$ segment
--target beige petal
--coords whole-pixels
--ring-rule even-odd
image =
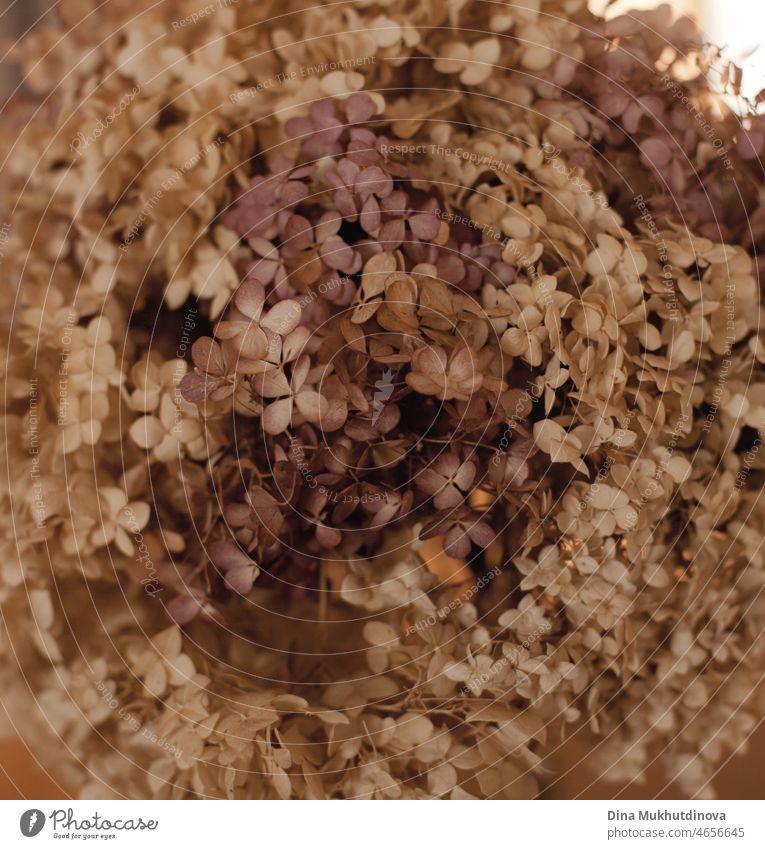
[[[136,420],[131,426],[129,432],[132,439],[139,448],[146,449],[152,448],[160,443],[165,434],[165,429],[159,419],[154,416],[145,416]]]

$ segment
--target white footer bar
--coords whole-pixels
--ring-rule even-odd
[[[765,847],[765,826],[762,801],[688,802],[530,801],[400,802],[144,801],[0,801],[0,847],[36,847],[110,844],[121,847],[169,847],[221,849],[241,846],[274,849],[433,849],[437,847],[493,847],[497,849],[524,849],[616,847],[736,847],[742,849]]]

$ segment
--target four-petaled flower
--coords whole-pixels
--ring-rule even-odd
[[[470,460],[461,461],[458,456],[452,453],[439,455],[432,464],[421,471],[415,479],[416,483],[426,494],[434,496],[433,501],[435,508],[440,510],[450,509],[462,503],[476,475],[476,464]]]
[[[412,371],[406,375],[407,383],[420,394],[436,396],[440,400],[466,400],[482,386],[483,376],[474,353],[469,347],[456,347],[449,356],[441,346],[422,345],[412,355],[411,363]]]

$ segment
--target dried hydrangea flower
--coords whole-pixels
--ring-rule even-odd
[[[747,739],[761,714],[762,553],[765,396],[757,280],[765,238],[762,183],[763,115],[738,116],[708,87],[708,72],[720,68],[733,95],[741,75],[703,45],[692,24],[660,8],[602,20],[581,0],[506,4],[385,1],[384,13],[366,1],[345,7],[287,8],[289,22],[248,4],[230,4],[195,27],[173,28],[177,4],[110,3],[110,14],[80,28],[76,2],[61,4],[63,34],[38,30],[16,47],[38,104],[8,104],[0,128],[8,150],[3,176],[13,226],[1,229],[4,271],[21,282],[17,310],[7,297],[5,440],[9,461],[0,575],[8,710],[83,796],[266,798],[525,798],[536,795],[544,756],[561,737],[586,726],[593,765],[604,778],[634,783],[656,759],[684,795],[709,796],[717,763]],[[109,693],[141,720],[141,731],[103,708]],[[107,115],[133,86],[107,131],[93,136],[94,117]],[[329,57],[365,59],[352,68],[327,68]],[[194,309],[180,346],[177,317]],[[102,50],[118,29],[124,36],[115,51]],[[28,689],[41,710],[26,710]]]

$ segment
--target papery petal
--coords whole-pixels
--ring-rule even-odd
[[[323,244],[329,237],[338,233],[343,222],[342,217],[338,211],[334,210],[326,213],[322,216],[316,227],[315,239],[317,244]]]
[[[355,200],[351,192],[346,189],[339,189],[334,194],[333,201],[340,215],[349,220],[354,220],[358,212]]]
[[[388,196],[381,200],[381,209],[390,216],[402,217],[409,206],[409,199],[407,194],[402,190],[395,190]]]
[[[323,261],[329,268],[342,271],[350,271],[353,262],[354,254],[352,249],[343,240],[340,236],[335,235],[329,237],[321,246],[320,251],[320,255]]]
[[[264,287],[253,281],[245,281],[238,289],[234,298],[237,309],[246,316],[251,319],[256,321],[260,318],[265,300],[265,292]]]
[[[234,338],[245,331],[250,325],[250,321],[230,320],[221,320],[215,327],[215,336],[219,339],[229,339]]]
[[[281,192],[280,202],[282,211],[296,205],[307,198],[308,194],[308,187],[301,182],[293,181],[289,181],[284,186]]]
[[[435,238],[440,228],[440,220],[433,215],[429,214],[415,214],[409,220],[409,225],[414,236],[419,239],[425,241],[429,241]]]
[[[365,201],[359,217],[359,221],[364,230],[372,236],[377,231],[381,224],[381,216],[379,204],[375,196],[371,194]]]
[[[222,540],[214,542],[210,547],[208,551],[209,557],[214,566],[220,570],[224,571],[242,566],[250,565],[252,561],[234,542]]]
[[[438,510],[449,510],[454,508],[463,503],[464,497],[460,491],[451,485],[448,485],[435,495],[434,502],[434,507]]]
[[[197,615],[203,611],[203,603],[198,599],[190,595],[180,595],[170,600],[167,606],[167,612],[172,621],[181,626],[187,624],[193,620]]]
[[[192,346],[192,358],[195,364],[199,369],[216,376],[224,376],[226,372],[224,358],[221,347],[212,339],[208,337],[202,337],[194,342]]]
[[[344,158],[338,163],[336,173],[346,187],[353,187],[360,171],[359,166],[348,158]]]
[[[425,468],[416,475],[415,482],[425,493],[432,495],[439,491],[446,483],[444,476],[431,468]]]
[[[360,196],[364,198],[371,194],[374,194],[381,198],[388,196],[393,190],[393,182],[390,176],[383,171],[379,166],[372,166],[363,169],[358,176],[355,187]]]
[[[270,330],[282,336],[285,336],[290,333],[299,325],[302,315],[302,309],[300,303],[294,300],[288,299],[280,302],[270,309],[267,314],[261,321],[261,326]]]
[[[468,529],[469,536],[475,544],[483,548],[489,547],[496,537],[496,534],[488,523],[481,521],[476,521],[471,524]]]
[[[647,139],[641,143],[640,147],[641,151],[640,159],[647,165],[659,170],[667,167],[671,161],[672,153],[667,143],[663,140],[658,138],[653,137]]]
[[[437,377],[446,374],[447,356],[443,348],[424,345],[414,351],[411,361],[413,370],[431,376]]]
[[[243,332],[237,341],[237,343],[241,356],[247,359],[257,360],[263,358],[268,351],[269,346],[267,337],[261,328],[254,325],[251,325]]]
[[[455,525],[449,530],[444,539],[444,550],[447,555],[453,558],[462,559],[468,556],[470,551],[470,540],[459,525]]]
[[[329,398],[327,410],[323,416],[319,424],[323,431],[332,432],[339,429],[345,424],[348,414],[348,408],[347,404],[344,400],[335,398]]]
[[[284,372],[280,369],[273,369],[265,373],[257,376],[253,380],[253,386],[258,394],[262,397],[267,398],[276,398],[290,394],[290,384]]]
[[[314,241],[314,236],[312,224],[305,217],[298,215],[291,215],[287,221],[284,229],[283,246],[285,249],[285,257],[287,254],[287,249],[291,254],[295,254],[310,247]]]
[[[199,372],[193,372],[184,376],[180,383],[179,387],[183,398],[190,403],[198,403],[203,401],[212,393],[223,385],[224,381],[222,378],[215,378]]]
[[[245,596],[251,589],[260,571],[251,561],[249,565],[243,565],[233,568],[225,573],[224,582],[231,590]]]
[[[306,136],[313,132],[314,126],[312,121],[308,117],[301,116],[291,118],[287,120],[284,126],[285,134],[290,138],[297,138]]]
[[[263,411],[261,419],[262,425],[264,430],[271,435],[276,435],[286,431],[290,423],[292,412],[292,398],[283,398],[267,406]]]
[[[159,420],[153,416],[145,416],[135,421],[131,426],[129,432],[132,439],[139,448],[146,449],[152,448],[160,443],[165,434],[165,429]]]
[[[282,343],[282,357],[284,362],[292,362],[299,356],[310,338],[310,332],[308,328],[303,326],[299,326],[285,337]]]
[[[342,534],[338,529],[328,527],[320,522],[316,527],[315,536],[318,543],[324,548],[330,548],[338,546],[342,540]]]
[[[347,101],[345,105],[346,115],[349,123],[362,123],[368,121],[375,113],[377,109],[374,102],[368,95],[361,93],[354,93]]]
[[[475,465],[471,461],[467,461],[462,464],[453,479],[455,484],[462,490],[466,491],[472,483],[475,477],[476,471]]]
[[[319,424],[323,416],[327,414],[329,407],[327,400],[319,393],[313,390],[304,389],[295,396],[295,403],[298,409],[305,418],[314,423]]]
[[[307,378],[311,368],[311,357],[307,354],[303,354],[295,364],[292,371],[291,388],[294,393],[300,390]]]
[[[385,252],[392,252],[404,241],[405,235],[405,222],[401,219],[394,219],[383,223],[378,235],[378,239]]]

